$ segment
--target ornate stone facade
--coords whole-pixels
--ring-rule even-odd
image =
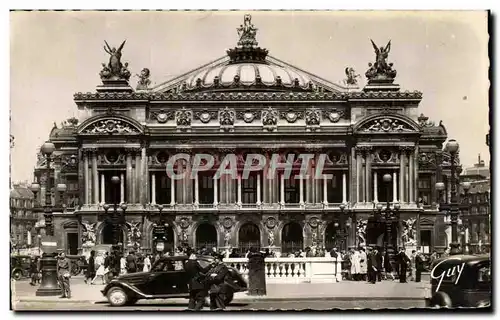
[[[78,220],[78,247],[111,241],[102,203],[127,203],[126,210],[118,209],[125,220],[121,242],[148,251],[154,250],[153,225],[159,222],[160,207],[166,221],[168,248],[184,244],[195,247],[234,247],[243,250],[255,246],[290,252],[314,245],[330,248],[364,245],[417,245],[421,243],[419,221],[426,217],[436,218],[436,192],[430,180],[449,174],[449,155],[441,150],[447,134],[441,122],[438,126],[414,115],[422,96],[420,92],[403,92],[393,83],[396,73],[386,61],[390,46],[376,49],[376,62],[367,73],[368,83],[363,89],[354,87],[357,76],[350,68],[345,73],[350,77],[346,87],[331,83],[268,55],[268,50],[257,47],[256,30],[249,16],[245,16],[245,24],[239,30],[238,46],[227,51],[227,56],[174,80],[150,88],[149,69],[143,73],[136,92],[129,86],[125,76],[119,74],[112,85],[105,76],[96,93],[76,93],[74,99],[78,110],[88,110],[78,124],[53,129],[50,136],[57,149],[54,155],[76,160],[71,167],[65,160],[65,171],[56,163],[54,169],[56,182],[76,181],[79,204],[64,215],[57,215],[56,234],[61,234],[60,246],[67,248],[69,239],[62,226],[70,220]],[[279,171],[272,177],[266,168],[246,178],[224,176],[214,180],[214,171],[200,172],[191,179],[172,180],[167,173],[169,160],[180,153],[192,156],[199,153],[215,155],[214,168],[218,168],[226,153],[236,153],[240,158],[251,153],[262,154],[269,158],[275,153],[284,158],[290,154],[311,153],[316,162],[326,153],[325,170],[313,179],[316,167],[310,168],[309,177],[297,175],[297,179],[285,179]],[[384,237],[386,223],[375,213],[377,202],[400,203],[400,209],[394,221],[390,237]],[[428,226],[432,248],[445,248],[439,237],[440,226]],[[402,222],[414,218],[412,238],[401,240],[405,230]],[[178,161],[172,171],[190,170],[190,162]],[[111,61],[106,68],[116,73],[121,62]],[[428,192],[427,203],[420,206],[421,192]],[[420,185],[421,178],[429,179],[429,188]],[[35,170],[41,178],[43,162]],[[383,182],[387,175],[391,177],[390,183]],[[112,56],[118,52],[107,49]],[[120,59],[123,45],[118,49]]]

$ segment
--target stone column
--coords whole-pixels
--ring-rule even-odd
[[[154,205],[156,204],[156,175],[153,173],[151,176],[151,204]]]
[[[141,170],[141,154],[138,149],[137,151],[136,149],[135,159],[135,163],[134,182],[134,190],[133,188],[134,194],[134,203],[140,203],[140,191],[142,184],[142,180],[141,173],[140,168]]]
[[[413,191],[414,189],[413,196],[414,202],[417,202],[418,200],[418,171],[419,165],[418,158],[419,160],[418,153],[418,147],[416,147],[413,152],[413,161],[414,165],[413,176]]]
[[[345,171],[342,175],[343,179],[342,184],[343,199],[343,203],[347,203],[347,187],[346,174]]]
[[[134,199],[133,198],[133,178],[132,157],[132,152],[131,150],[127,150],[126,159],[126,179],[127,199],[127,203],[133,203]]]
[[[97,165],[97,152],[93,152],[92,155],[92,168],[93,188],[94,200],[94,204],[99,204],[99,181]]]
[[[362,155],[361,150],[357,149],[356,150],[356,202],[362,202],[361,195],[360,190],[361,192],[361,180],[362,160]]]
[[[194,205],[197,206],[199,205],[199,174],[200,173],[196,172],[194,182]]]
[[[400,171],[399,175],[400,181],[400,202],[407,202],[407,200],[405,194],[405,178],[404,180],[405,174],[405,170],[406,162],[405,160],[406,156],[405,149],[404,147],[400,147]]]
[[[285,204],[285,186],[284,171],[280,176],[280,204],[283,205]]]
[[[410,152],[409,155],[409,174],[408,189],[409,191],[408,202],[413,203],[415,202],[414,195],[414,185],[413,187],[414,181],[414,160],[413,153]]]
[[[257,200],[256,205],[259,206],[261,205],[261,174],[259,173],[257,173]]]
[[[101,202],[99,203],[105,203],[105,175],[103,174],[100,175],[101,179],[100,194],[101,194],[100,197]]]
[[[378,203],[378,180],[377,173],[375,170],[373,173],[373,180],[374,200],[375,203]]]
[[[365,155],[365,183],[365,189],[364,187],[365,193],[365,202],[371,202],[371,187],[372,185],[370,179],[372,178],[371,169],[371,149],[367,149]]]
[[[240,173],[238,173],[237,180],[237,205],[241,207],[242,205],[242,178]]]
[[[176,202],[175,182],[175,181],[172,177],[170,180],[171,185],[170,187],[171,197],[171,201],[170,205],[173,206],[175,206]]]
[[[323,203],[324,205],[328,205],[327,190],[327,179],[326,175],[323,175]]]
[[[139,187],[140,197],[140,202],[144,205],[151,201],[149,199],[150,195],[148,191],[150,187],[149,184],[149,171],[148,164],[147,151],[145,146],[143,145],[141,149],[141,173],[142,181],[140,189]]]
[[[84,178],[84,204],[87,205],[90,203],[89,183],[89,162],[88,155],[87,151],[83,150],[83,154]]]
[[[303,177],[301,174],[299,177],[299,194],[300,192],[299,199],[301,207],[303,204],[304,206],[304,199],[303,194],[304,196],[303,187]]]
[[[397,202],[397,176],[396,172],[393,172],[393,202]]]
[[[124,175],[122,172],[120,175],[120,203],[124,203],[125,201],[125,186]]]
[[[214,185],[214,207],[217,207],[218,205],[218,185],[217,180],[214,175],[213,183]]]

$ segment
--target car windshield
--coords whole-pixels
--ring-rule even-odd
[[[157,272],[172,271],[181,271],[184,269],[183,266],[183,262],[180,260],[164,260],[156,263],[153,267],[151,271]]]

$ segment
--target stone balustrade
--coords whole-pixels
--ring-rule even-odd
[[[313,257],[311,258],[265,258],[265,264],[266,282],[271,283],[316,283],[320,282],[329,283],[338,282],[342,281],[341,266],[342,260],[334,258]],[[248,280],[248,270],[247,266],[248,262],[248,258],[226,258],[222,261],[227,265],[236,269]]]

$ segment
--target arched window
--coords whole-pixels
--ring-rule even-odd
[[[296,222],[291,222],[286,224],[283,228],[282,233],[282,253],[294,253],[299,250],[303,249],[303,232],[302,228],[300,224]]]
[[[202,223],[197,227],[196,232],[196,248],[199,249],[203,248],[210,249],[214,247],[216,248],[217,246],[217,231],[215,227],[211,224],[207,223]]]
[[[239,240],[239,247],[242,252],[248,251],[251,247],[255,247],[256,249],[260,249],[260,231],[257,225],[249,222],[242,225],[240,229],[238,234]]]

